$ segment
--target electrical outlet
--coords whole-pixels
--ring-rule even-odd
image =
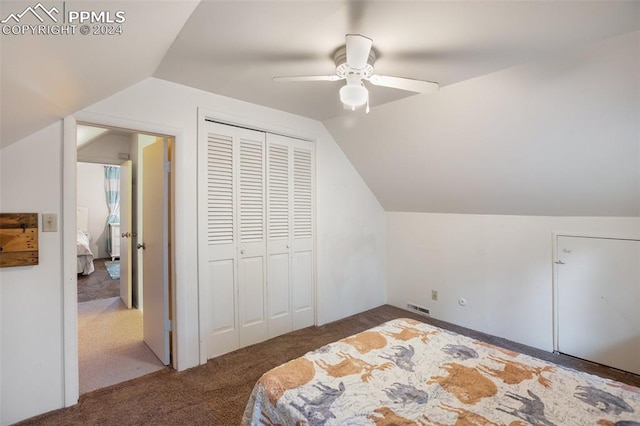
[[[431,296],[432,300],[437,301],[438,299],[438,291],[436,290],[432,290]]]

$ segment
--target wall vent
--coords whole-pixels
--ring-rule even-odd
[[[412,311],[422,315],[429,316],[430,316],[430,310],[426,308],[415,304],[409,303],[407,303],[407,308]]]

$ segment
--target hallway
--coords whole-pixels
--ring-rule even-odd
[[[81,395],[88,392],[145,375],[165,368],[143,341],[143,325],[142,312],[136,309],[127,310],[119,297],[110,298],[78,303],[79,378]]]

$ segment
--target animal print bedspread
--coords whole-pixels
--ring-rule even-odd
[[[245,411],[243,425],[510,425],[580,425],[623,426],[640,425],[640,389],[565,368],[409,319],[397,319],[323,347],[282,365],[264,374],[255,386]]]

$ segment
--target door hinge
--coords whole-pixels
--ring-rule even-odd
[[[166,320],[165,329],[165,331],[170,332],[172,331],[172,321],[170,320]]]
[[[168,173],[169,172],[171,171],[171,161],[166,161],[164,164],[164,171]]]

